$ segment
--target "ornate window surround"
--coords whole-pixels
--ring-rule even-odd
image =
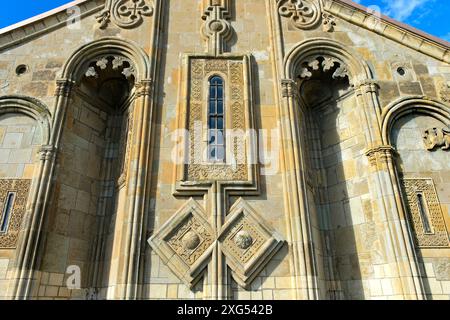
[[[245,159],[244,163],[234,168],[228,163],[222,164],[211,164],[205,157],[201,158],[200,164],[195,163],[195,169],[189,161],[193,158],[189,153],[193,147],[189,141],[192,141],[190,127],[193,127],[194,115],[197,114],[196,121],[201,121],[204,146],[207,146],[207,126],[209,90],[204,89],[209,87],[209,80],[212,76],[217,75],[223,78],[225,86],[224,90],[225,100],[225,129],[241,129],[245,132],[254,128],[253,111],[253,103],[251,81],[251,55],[227,54],[220,56],[215,56],[207,54],[185,54],[182,58],[182,67],[180,71],[181,87],[179,91],[178,128],[188,130],[188,134],[183,137],[184,143],[178,144],[177,154],[182,155],[183,163],[175,165],[175,176],[176,180],[174,194],[185,191],[185,185],[189,191],[188,194],[192,195],[192,186],[209,184],[215,181],[227,182],[236,185],[242,184],[255,186],[258,180],[254,158],[255,153],[252,149],[256,144],[253,135],[246,135],[245,142]],[[233,154],[232,145],[227,138],[226,151],[228,155]],[[200,172],[198,177],[192,174],[193,170]],[[237,66],[237,70],[232,70],[233,66]],[[193,72],[199,73],[193,77]],[[241,111],[236,113],[237,108]]]

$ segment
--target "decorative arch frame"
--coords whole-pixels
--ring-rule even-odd
[[[391,136],[392,129],[396,121],[402,117],[409,114],[419,113],[428,115],[440,121],[444,124],[450,125],[450,106],[447,105],[437,100],[431,99],[424,96],[411,96],[401,98],[394,101],[387,106],[385,108],[382,114],[382,138],[385,145],[391,146]]]
[[[294,79],[297,71],[301,63],[312,56],[317,55],[329,55],[345,63],[348,68],[352,78],[351,81],[353,84],[373,79],[373,74],[368,64],[358,54],[347,47],[333,40],[326,38],[315,38],[313,39],[309,39],[298,44],[289,51],[284,60],[283,77],[285,79]]]
[[[333,40],[326,38],[313,38],[301,42],[293,47],[284,57],[281,82],[282,87],[281,94],[285,114],[289,117],[289,121],[282,122],[283,138],[288,141],[285,147],[287,156],[293,160],[288,163],[290,167],[285,170],[296,172],[300,172],[299,176],[285,177],[290,180],[285,187],[291,189],[290,194],[293,198],[288,200],[286,217],[291,226],[291,230],[298,230],[302,232],[292,231],[290,237],[294,243],[293,248],[296,252],[293,257],[294,273],[307,275],[295,281],[296,289],[301,288],[305,290],[304,294],[297,294],[301,298],[310,298],[315,299],[319,297],[317,271],[317,261],[314,252],[308,248],[298,244],[314,241],[310,222],[311,220],[305,192],[306,179],[303,175],[303,156],[302,147],[297,136],[299,130],[299,121],[296,115],[299,105],[296,77],[300,75],[302,63],[318,56],[330,57],[342,63],[341,67],[345,67],[350,83],[356,96],[356,108],[360,108],[366,122],[366,128],[365,132],[368,151],[366,155],[381,161],[369,161],[369,165],[373,168],[374,174],[377,178],[372,180],[370,187],[386,195],[396,194],[397,185],[393,167],[389,162],[391,149],[382,144],[382,134],[381,127],[382,109],[378,97],[378,86],[375,78],[375,74],[366,61],[357,52]],[[391,239],[403,239],[392,248],[397,262],[397,267],[404,291],[420,299],[423,295],[421,282],[415,275],[419,274],[419,267],[415,258],[408,260],[409,268],[401,268],[402,259],[401,252],[406,253],[409,257],[414,257],[414,249],[407,230],[400,224],[393,222],[403,217],[401,205],[396,197],[385,197],[381,208],[388,217],[392,214],[388,209],[393,207],[398,208],[388,224],[388,234]],[[391,183],[382,183],[386,177],[387,173]],[[300,205],[290,205],[291,201]],[[386,160],[382,166],[377,165]]]
[[[0,116],[6,114],[15,113],[24,115],[33,119],[37,122],[42,133],[42,145],[48,145],[50,139],[51,129],[50,122],[51,114],[47,106],[38,100],[34,98],[26,96],[18,95],[10,95],[6,96],[0,96]]]
[[[150,61],[148,56],[143,49],[131,41],[115,37],[105,37],[86,44],[78,48],[69,58],[63,66],[61,75],[63,79],[70,79],[76,81],[78,81],[81,75],[82,67],[98,56],[115,54],[123,56],[131,60],[136,65],[136,83],[150,78]]]

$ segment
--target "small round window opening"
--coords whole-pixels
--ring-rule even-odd
[[[22,64],[18,66],[17,65],[16,71],[16,75],[20,76],[26,73],[27,73],[28,69],[28,67],[26,65]]]
[[[401,76],[405,76],[406,74],[406,70],[404,68],[400,67],[397,69],[397,73]]]

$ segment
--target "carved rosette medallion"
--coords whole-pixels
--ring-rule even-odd
[[[17,179],[0,179],[0,213],[3,214],[7,200],[8,194],[13,193],[14,195],[13,206],[9,217],[9,221],[7,231],[3,233],[0,233],[0,248],[5,249],[11,249],[16,248],[19,233],[24,215],[26,211],[26,206],[30,188],[31,180]]]
[[[434,184],[433,179],[404,179],[402,181],[406,198],[406,204],[410,214],[409,217],[414,229],[414,235],[416,243],[419,247],[447,247],[450,245],[448,233],[446,227],[442,210]],[[423,214],[427,215],[430,224],[431,232],[426,232],[426,228],[423,219],[424,219]],[[418,195],[421,195],[424,203],[420,204]],[[420,213],[422,209],[424,212]]]
[[[289,18],[291,23],[295,28],[302,29],[309,29],[313,27],[317,24],[321,17],[319,5],[316,1],[310,0],[278,0],[278,9],[279,13],[282,17]]]
[[[198,132],[195,127],[204,122],[203,118],[206,108],[207,83],[205,80],[210,76],[217,73],[226,76],[225,83],[228,89],[226,108],[230,108],[231,118],[231,124],[225,127],[232,132],[239,130],[245,130],[244,89],[244,70],[242,61],[226,59],[192,59],[190,69],[190,81],[189,122],[189,143],[190,149],[187,173],[189,181],[221,180],[224,181],[245,181],[248,179],[246,151],[239,147],[245,145],[239,137],[233,136],[233,140],[228,142],[233,148],[229,150],[233,159],[233,164],[219,164],[205,163],[204,154],[204,150],[206,146],[198,137]]]

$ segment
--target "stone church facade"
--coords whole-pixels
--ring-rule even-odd
[[[450,44],[422,33],[346,0],[79,0],[0,32],[0,299],[437,299],[450,298]]]

